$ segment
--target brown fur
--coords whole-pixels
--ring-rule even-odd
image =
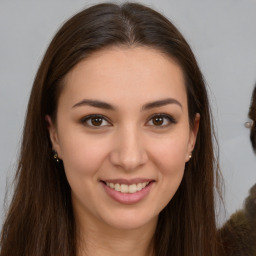
[[[256,184],[250,189],[250,193],[245,202],[244,209],[240,210],[233,214],[230,218],[219,231],[219,235],[222,242],[223,248],[223,255],[230,256],[256,256]]]

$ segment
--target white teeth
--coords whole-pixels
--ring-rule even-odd
[[[115,184],[114,189],[117,191],[121,191],[120,185],[119,184]]]
[[[135,193],[137,191],[137,187],[136,184],[131,184],[133,185],[129,185],[129,193]]]
[[[140,184],[137,184],[137,191],[140,191],[141,190],[143,186],[142,187],[142,183],[138,183]]]
[[[107,182],[106,185],[111,188],[119,192],[124,193],[135,193],[141,190],[146,187],[149,183],[150,182],[145,182],[141,183],[128,185],[126,184],[121,184],[115,183],[117,184]]]
[[[121,184],[121,192],[123,193],[127,193],[129,189],[128,187],[129,186],[125,184]]]

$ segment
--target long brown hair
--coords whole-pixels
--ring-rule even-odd
[[[78,13],[64,24],[57,33],[48,48],[37,73],[30,96],[25,124],[18,168],[16,175],[16,186],[12,201],[2,230],[1,241],[1,256],[41,256],[60,255],[65,256],[76,255],[76,230],[71,201],[70,188],[66,178],[64,169],[62,164],[56,164],[52,159],[51,152],[52,148],[44,118],[48,114],[55,120],[58,100],[62,87],[63,77],[80,61],[96,51],[113,45],[138,46],[147,46],[159,50],[174,59],[182,68],[186,85],[190,123],[192,127],[196,113],[200,113],[201,118],[197,140],[192,159],[186,164],[184,177],[178,190],[173,198],[160,214],[157,228],[155,234],[155,256],[162,256],[172,255],[181,256],[212,256],[216,254],[216,231],[214,197],[214,191],[219,178],[218,164],[214,156],[211,115],[204,80],[194,56],[188,44],[180,33],[172,23],[156,11],[141,5],[133,3],[128,3],[120,5],[106,3],[93,6]]]

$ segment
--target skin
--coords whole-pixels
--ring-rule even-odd
[[[172,59],[157,50],[145,47],[126,48],[122,47],[114,47],[99,51],[77,64],[67,75],[64,80],[64,87],[59,99],[57,111],[57,119],[55,123],[47,116],[50,136],[53,148],[57,151],[59,158],[63,160],[66,175],[72,190],[72,199],[80,240],[80,255],[95,255],[150,255],[152,251],[152,241],[159,213],[169,202],[177,190],[183,177],[185,164],[189,159],[189,154],[193,151],[199,124],[199,113],[196,117],[194,125],[190,130],[188,115],[187,98],[182,70]],[[135,178],[151,179],[152,183],[149,193],[139,202],[129,204],[117,202],[107,194],[101,181],[112,179],[121,179],[130,180]],[[112,109],[105,108],[106,104],[96,105],[88,104],[88,100],[95,100],[109,104]],[[160,106],[149,104],[153,102],[166,100],[173,99]],[[100,121],[87,117],[93,114],[104,116]],[[154,115],[163,113],[168,116],[160,116],[159,123]],[[87,241],[85,249],[83,241]]]

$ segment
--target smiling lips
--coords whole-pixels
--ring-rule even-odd
[[[154,183],[154,180],[144,179],[136,179],[132,180],[111,180],[101,181],[101,184],[102,183],[106,193],[113,199],[118,202],[122,204],[133,204],[137,203],[146,197],[149,193]]]
[[[145,182],[136,184],[127,185],[127,184],[112,183],[106,182],[107,186],[115,190],[116,191],[123,193],[135,193],[142,190],[144,188],[149,184],[149,182]]]

